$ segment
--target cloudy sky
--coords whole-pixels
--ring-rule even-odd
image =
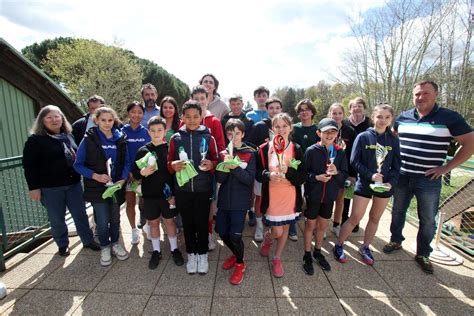
[[[61,36],[93,39],[107,44],[118,43],[123,47],[134,51],[137,56],[152,60],[191,86],[195,85],[203,74],[210,72],[216,75],[220,82],[219,92],[225,97],[233,93],[241,93],[246,99],[251,98],[253,90],[260,85],[265,85],[272,90],[278,87],[287,86],[306,88],[324,79],[330,81],[332,76],[336,76],[344,50],[355,44],[350,34],[349,21],[351,17],[383,4],[383,0],[330,0],[242,0],[238,1],[184,0],[149,1],[135,0],[129,1],[0,0],[0,35],[18,50],[33,43]]]

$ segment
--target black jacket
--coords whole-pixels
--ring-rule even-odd
[[[56,187],[74,184],[80,181],[80,175],[74,169],[71,164],[67,162],[64,149],[62,142],[47,135],[31,135],[26,141],[23,152],[23,165],[25,177],[28,185],[29,190],[33,190],[41,188]],[[76,150],[78,148],[73,143],[73,149]]]
[[[156,146],[150,142],[139,149],[135,158],[132,162],[132,166],[131,171],[135,179],[141,180],[142,193],[144,198],[160,198],[164,199],[163,189],[166,182],[172,191],[173,185],[173,179],[167,168],[168,144],[166,143]],[[157,159],[158,170],[146,177],[144,177],[140,174],[140,170],[135,162],[143,157],[149,152],[154,154]]]
[[[263,144],[268,141],[269,137],[269,131],[271,128],[271,120],[268,118],[266,118],[261,121],[257,123],[253,126],[252,134],[250,140],[251,143],[257,146],[259,146]]]
[[[77,144],[79,145],[82,140],[83,139],[86,132],[86,129],[90,114],[89,112],[82,117],[74,122],[72,125],[72,133],[76,143]]]
[[[232,118],[241,120],[244,123],[245,127],[245,134],[243,140],[246,142],[251,140],[252,138],[252,132],[254,124],[253,120],[250,119],[246,117],[245,113],[242,112],[240,115],[234,115],[231,113],[225,114],[221,121],[224,133],[224,138],[227,146],[229,143],[229,141],[226,136],[225,126],[228,121],[228,120]]]
[[[349,163],[353,145],[356,135],[355,130],[349,125],[343,122],[343,123],[340,130],[338,134],[338,137],[342,138],[346,146],[344,149],[346,156],[348,164],[349,177],[357,177],[357,173]]]
[[[260,209],[263,215],[269,207],[269,190],[270,172],[268,169],[268,157],[269,143],[267,142],[260,146],[259,149],[257,161],[257,171],[256,180],[262,183],[261,202]],[[295,212],[301,212],[302,208],[302,202],[301,185],[305,182],[306,176],[306,171],[302,149],[298,144],[292,143],[294,147],[294,159],[302,161],[297,170],[290,167],[285,175],[286,179],[294,185],[296,190]]]

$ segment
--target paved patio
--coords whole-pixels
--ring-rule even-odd
[[[57,248],[51,240],[28,254],[18,254],[7,262],[7,271],[0,276],[8,289],[8,296],[0,301],[0,311],[1,315],[14,314],[54,315],[69,314],[103,315],[210,314],[265,314],[269,315],[304,314],[343,315],[348,314],[395,315],[405,314],[474,315],[474,262],[467,260],[463,266],[452,267],[435,265],[435,275],[427,275],[420,270],[413,260],[412,244],[417,230],[409,224],[405,228],[405,234],[408,238],[403,250],[391,255],[382,254],[381,249],[389,238],[390,213],[386,212],[382,218],[374,245],[375,266],[367,266],[360,261],[357,250],[362,241],[363,230],[352,236],[347,244],[349,259],[346,264],[337,263],[330,252],[334,243],[334,236],[330,231],[323,247],[333,270],[325,273],[315,265],[315,275],[309,277],[302,272],[301,261],[303,252],[302,221],[300,225],[298,242],[289,241],[282,259],[286,275],[279,280],[273,277],[268,259],[259,255],[258,246],[252,239],[253,230],[246,226],[245,235],[247,270],[243,284],[233,287],[228,281],[231,272],[222,270],[221,265],[230,252],[220,243],[217,249],[210,253],[210,272],[204,276],[186,274],[185,266],[176,267],[171,259],[167,240],[162,245],[163,259],[157,270],[148,271],[148,260],[151,243],[147,241],[132,247],[130,243],[130,231],[126,218],[122,213],[123,241],[131,255],[128,260],[121,262],[115,260],[110,267],[102,267],[99,263],[99,253],[82,248],[78,237],[71,238],[71,256],[64,258],[55,255]],[[180,247],[184,254],[184,243],[180,239]]]

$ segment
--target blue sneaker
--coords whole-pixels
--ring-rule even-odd
[[[345,263],[347,260],[346,255],[345,257],[343,246],[336,243],[333,250],[336,260],[340,262],[341,263]]]
[[[362,245],[359,249],[359,254],[361,255],[362,261],[368,265],[373,265],[375,261],[374,260],[373,256],[368,246]]]
[[[248,212],[248,225],[252,227],[256,225],[256,215],[254,211],[250,210]]]

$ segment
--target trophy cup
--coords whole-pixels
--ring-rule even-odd
[[[163,189],[163,193],[164,195],[166,200],[169,201],[171,199],[172,195],[172,194],[170,186],[166,183],[165,184]],[[176,207],[176,205],[172,204],[170,204],[169,208],[171,209],[175,209]]]
[[[112,178],[112,159],[110,158],[108,158],[106,162],[106,167],[108,176],[111,178]],[[109,187],[114,185],[113,181],[110,181],[106,183],[105,186]]]
[[[375,154],[376,154],[377,172],[381,174],[383,163],[388,153],[388,152],[385,147],[377,143],[376,145],[376,149]],[[375,182],[376,185],[383,185],[383,183],[381,182]]]
[[[334,164],[335,159],[337,152],[335,149],[333,144],[331,144],[328,150],[328,153],[330,164]],[[326,174],[330,175],[334,175],[338,174],[336,172],[326,171]]]
[[[279,167],[283,165],[283,155],[285,148],[285,142],[284,138],[281,135],[277,134],[279,135],[275,135],[273,139],[273,145],[275,152],[277,156],[278,161],[278,165]],[[277,173],[281,176],[283,175],[279,172]]]
[[[206,138],[202,138],[200,146],[201,161],[205,159],[208,151],[208,145],[205,139]],[[201,165],[199,165],[199,169],[203,171],[204,171],[207,169]]]

